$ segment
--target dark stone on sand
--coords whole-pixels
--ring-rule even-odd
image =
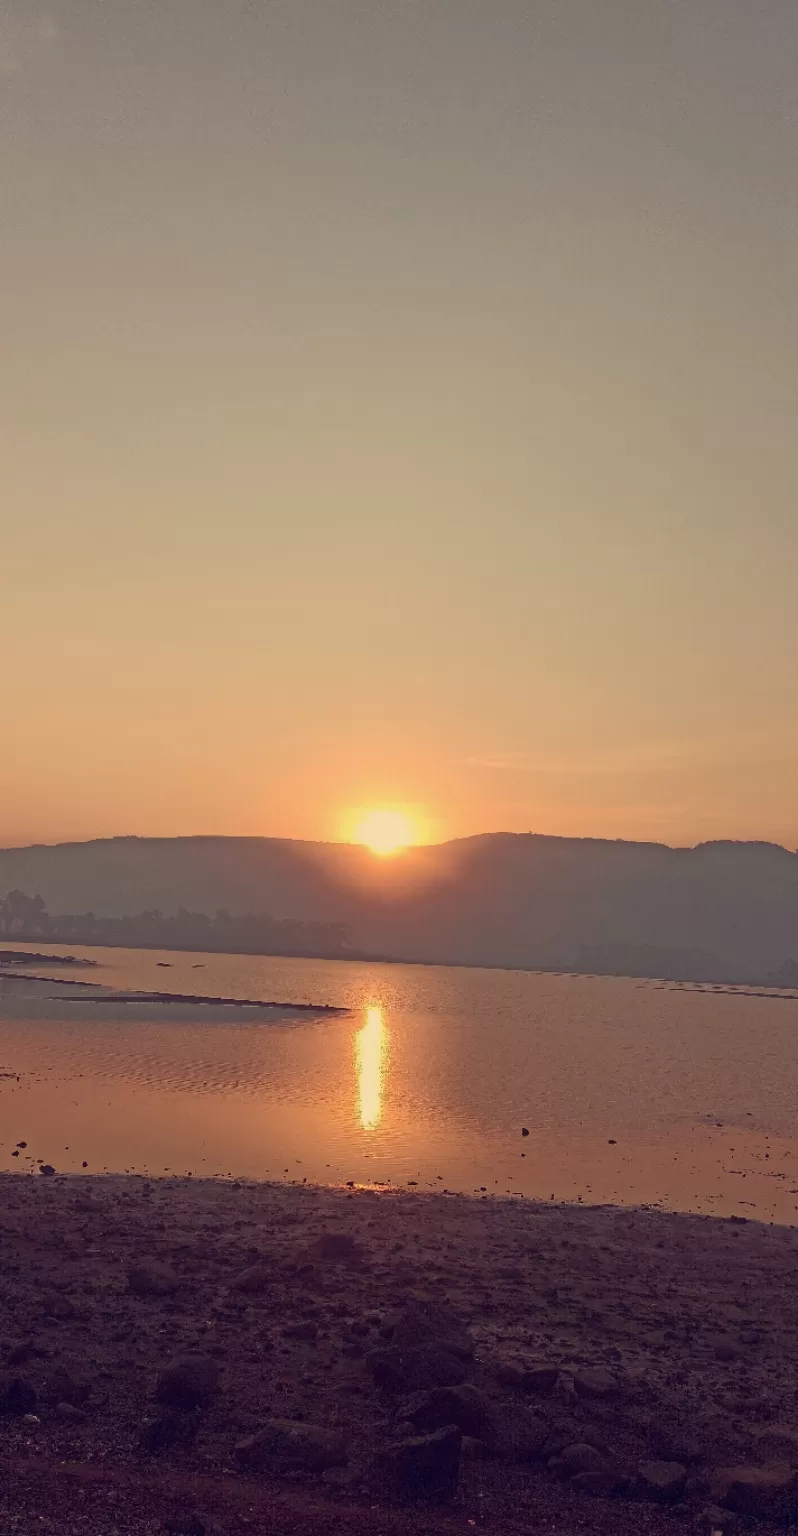
[[[742,1518],[734,1512],[716,1505],[706,1505],[701,1512],[701,1526],[704,1532],[711,1536],[714,1531],[723,1533],[734,1530]]]
[[[654,1460],[643,1462],[638,1467],[637,1488],[643,1497],[659,1502],[668,1503],[680,1498],[684,1491],[687,1475],[685,1466],[678,1462]]]
[[[46,1384],[46,1394],[49,1401],[56,1404],[66,1403],[80,1409],[90,1396],[90,1386],[63,1363],[58,1363],[48,1374]]]
[[[556,1387],[560,1374],[560,1367],[549,1365],[530,1365],[521,1360],[506,1360],[499,1363],[496,1373],[499,1385],[518,1391],[525,1391],[542,1395],[552,1392]]]
[[[235,1458],[243,1465],[252,1470],[273,1471],[285,1473],[299,1471],[318,1473],[346,1463],[347,1455],[344,1437],[336,1430],[299,1421],[271,1419],[255,1434],[239,1441],[234,1450]]]
[[[523,1384],[525,1389],[534,1393],[545,1394],[552,1392],[557,1385],[560,1375],[559,1367],[553,1366],[532,1366],[525,1371]]]
[[[128,1273],[128,1281],[129,1289],[140,1297],[162,1297],[174,1294],[178,1290],[180,1283],[179,1278],[172,1268],[163,1261],[155,1259],[147,1259],[132,1267]]]
[[[530,1133],[528,1128],[522,1126],[521,1133],[522,1137],[528,1137]]]
[[[492,1440],[494,1433],[494,1421],[492,1412],[484,1396],[473,1384],[466,1383],[453,1387],[438,1387],[429,1392],[418,1394],[403,1407],[402,1416],[411,1422],[418,1432],[428,1432],[453,1424],[465,1435],[487,1442]]]
[[[616,1377],[603,1366],[579,1371],[574,1377],[574,1386],[577,1394],[584,1397],[599,1398],[607,1397],[616,1391],[618,1386]]]
[[[798,1511],[798,1473],[786,1463],[780,1463],[772,1466],[758,1467],[741,1466],[719,1469],[712,1479],[712,1495],[721,1503],[741,1515],[781,1522],[793,1518]]]
[[[196,1354],[179,1357],[172,1361],[159,1375],[156,1391],[157,1400],[166,1405],[186,1410],[207,1406],[212,1400],[218,1388],[220,1372],[219,1362],[214,1357]]]
[[[401,1348],[418,1348],[430,1345],[445,1349],[465,1361],[471,1361],[474,1353],[473,1343],[460,1317],[450,1308],[443,1304],[424,1299],[412,1301],[399,1313],[391,1319],[392,1329],[390,1337],[393,1346]]]
[[[69,1297],[61,1294],[50,1295],[45,1300],[43,1310],[45,1316],[61,1321],[69,1321],[75,1318],[78,1314],[76,1306]]]
[[[547,1468],[556,1476],[562,1479],[571,1479],[582,1474],[601,1474],[607,1472],[607,1465],[603,1456],[594,1446],[584,1442],[576,1442],[564,1448],[558,1455],[550,1457]]]
[[[139,1447],[145,1454],[152,1455],[161,1453],[176,1446],[190,1446],[196,1437],[198,1426],[198,1417],[193,1413],[185,1413],[168,1407],[162,1412],[147,1418],[139,1428]]]
[[[447,1348],[433,1344],[426,1347],[389,1347],[372,1351],[366,1357],[366,1364],[376,1385],[390,1392],[411,1392],[438,1387],[452,1387],[460,1385],[468,1374],[463,1358]]]
[[[363,1480],[363,1473],[360,1468],[348,1466],[337,1466],[325,1470],[321,1475],[321,1479],[324,1484],[342,1491],[351,1491],[360,1485]]]
[[[461,1462],[480,1462],[488,1459],[491,1453],[491,1447],[483,1440],[470,1436],[464,1435],[462,1440],[461,1455]]]
[[[166,1518],[163,1527],[168,1536],[207,1536],[208,1527],[202,1517],[194,1513],[185,1513]]]
[[[462,1432],[454,1425],[447,1425],[430,1434],[396,1441],[385,1447],[375,1460],[375,1472],[379,1481],[388,1493],[399,1499],[436,1498],[451,1497],[455,1492],[459,1475],[462,1444]]]
[[[363,1245],[352,1234],[345,1232],[329,1231],[324,1233],[313,1243],[308,1251],[308,1256],[314,1260],[346,1264],[359,1264],[366,1258],[367,1252]]]
[[[268,1288],[270,1279],[267,1269],[262,1263],[258,1262],[244,1269],[233,1282],[232,1288],[244,1294],[260,1294]]]
[[[318,1334],[318,1325],[310,1320],[291,1323],[284,1326],[282,1332],[283,1337],[287,1339],[310,1343],[316,1341]]]
[[[4,1375],[0,1379],[0,1413],[7,1413],[20,1416],[30,1413],[35,1413],[38,1400],[36,1390],[30,1382],[21,1377]]]
[[[519,1391],[523,1389],[526,1373],[526,1369],[522,1362],[518,1361],[507,1360],[499,1363],[496,1370],[497,1380],[500,1386]]]
[[[39,1170],[40,1174],[49,1177],[54,1176],[56,1171],[53,1165],[47,1163],[40,1165]]]
[[[8,1364],[13,1366],[22,1364],[39,1353],[33,1340],[25,1340],[14,1346],[8,1351],[7,1358]]]

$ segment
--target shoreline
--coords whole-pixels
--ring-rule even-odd
[[[274,1528],[268,1514],[276,1505],[285,1531],[421,1532],[487,1522],[506,1532],[549,1524],[604,1533],[730,1530],[741,1512],[757,1517],[760,1531],[798,1514],[798,1337],[793,1303],[798,1231],[751,1220],[672,1214],[650,1209],[235,1180],[80,1174],[29,1177],[0,1174],[0,1220],[6,1500],[24,1519],[8,1530],[106,1534],[112,1494],[114,1528],[132,1536],[151,1536],[178,1507],[189,1523],[171,1529],[230,1533]],[[209,1374],[199,1407],[157,1401],[159,1375],[170,1358],[200,1354]],[[446,1488],[404,1487],[408,1459],[422,1441],[427,1461],[450,1457]],[[297,1447],[289,1455],[277,1429],[256,1438],[274,1420],[294,1423]],[[782,1472],[747,1475],[782,1463]],[[13,1379],[17,1410],[7,1407]]]
[[[757,977],[746,980],[732,979],[723,976],[702,978],[666,977],[652,973],[616,971],[585,971],[559,966],[520,966],[478,963],[461,960],[404,958],[361,951],[339,952],[257,951],[243,948],[209,949],[203,945],[168,946],[154,941],[135,944],[113,944],[104,939],[80,938],[61,939],[54,937],[48,941],[64,948],[85,948],[157,953],[200,954],[271,960],[292,960],[329,963],[376,964],[394,966],[486,971],[511,974],[571,977],[575,979],[619,980],[660,985],[671,988],[727,992],[731,995],[750,995],[768,999],[798,1001],[798,991],[790,984],[782,985],[768,977]],[[15,936],[18,943],[41,943],[42,935],[30,940]],[[91,965],[98,962],[68,957],[73,963]],[[62,957],[39,957],[55,964],[63,963]],[[2,944],[13,941],[4,939],[0,943],[0,967],[2,963]]]

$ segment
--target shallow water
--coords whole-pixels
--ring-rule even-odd
[[[94,970],[36,969],[61,984],[48,988],[0,979],[0,1167],[25,1170],[41,1159],[63,1170],[168,1172],[404,1185],[604,1203],[655,1203],[679,1209],[798,1221],[798,1000],[630,980],[463,969],[70,947],[98,964]],[[109,1012],[63,982],[68,978],[112,987],[343,1006],[345,1016],[311,1016],[136,1004]]]

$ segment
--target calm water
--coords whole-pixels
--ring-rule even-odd
[[[167,1012],[145,1004],[110,1020],[75,994],[65,1003],[45,1002],[31,987],[0,981],[0,1073],[0,1132],[0,1166],[25,1171],[42,1158],[62,1170],[130,1170],[403,1185],[596,1202],[659,1203],[675,1208],[798,1220],[798,1002],[624,980],[459,969],[72,948],[99,964],[80,976],[107,986],[340,1005],[346,1016],[253,1018]]]

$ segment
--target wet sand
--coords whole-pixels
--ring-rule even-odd
[[[790,1228],[665,1213],[433,1195],[209,1181],[7,1175],[0,1177],[3,1393],[1,1529],[5,1532],[112,1533],[280,1531],[431,1532],[487,1524],[503,1531],[587,1529],[602,1532],[730,1529],[743,1512],[765,1530],[798,1510],[792,1467],[798,1468],[798,1315],[795,1298],[798,1232]],[[198,1355],[203,1362],[159,1377],[168,1361]]]

